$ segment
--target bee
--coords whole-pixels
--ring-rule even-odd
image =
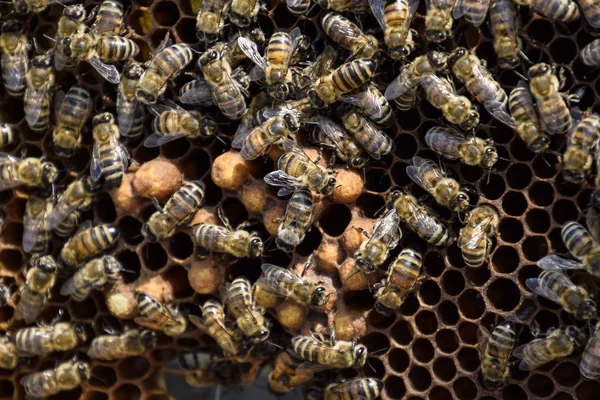
[[[4,123],[0,123],[0,148],[15,146],[19,143],[20,139],[19,135],[20,135],[18,128],[10,124]]]
[[[98,336],[93,339],[87,352],[88,356],[95,359],[105,360],[109,361],[142,355],[146,352],[151,350],[155,347],[157,339],[156,333],[147,329],[130,329],[119,335],[115,333]]]
[[[114,115],[108,112],[104,112],[95,116],[92,121],[93,129],[94,144],[90,169],[90,175],[96,182],[103,176],[105,184],[108,188],[112,188],[120,186],[124,173],[127,169],[129,164],[129,153],[126,147],[119,142],[120,135],[118,126],[115,124]]]
[[[366,236],[368,240],[364,241],[354,255],[354,257],[357,269],[366,274],[371,274],[386,261],[390,253],[398,244],[403,234],[399,225],[400,221],[395,209],[391,209],[374,223],[372,236],[362,229],[354,227],[359,232]]]
[[[43,11],[51,4],[56,0],[12,0],[12,4],[16,13],[20,14],[39,13]]]
[[[456,180],[446,176],[442,170],[432,161],[417,156],[413,158],[413,165],[407,166],[406,171],[408,176],[423,189],[431,194],[440,205],[447,207],[451,210],[457,212],[465,211],[469,204],[469,198]]]
[[[106,0],[101,3],[96,12],[96,18],[91,28],[91,31],[96,34],[105,34],[105,33],[117,35],[121,32],[124,18],[124,10],[123,5],[120,1],[114,0]]]
[[[26,76],[27,85],[24,97],[24,110],[27,123],[32,130],[38,132],[44,132],[47,130],[49,123],[51,100],[52,96],[51,90],[54,86],[55,80],[52,58],[47,55],[41,55],[33,58],[30,68]]]
[[[400,97],[401,104],[412,104],[408,109],[412,108],[416,88],[424,75],[445,72],[447,68],[447,54],[436,51],[431,51],[425,55],[419,56],[413,61],[407,64],[402,67],[398,76],[389,84],[384,93],[385,98],[389,100],[395,99]]]
[[[423,261],[421,252],[414,248],[409,247],[402,250],[401,252],[390,265],[385,278],[374,286],[375,292],[375,310],[379,313],[385,315],[393,315],[400,307],[404,302],[407,297],[415,288],[421,272]]]
[[[339,100],[340,96],[357,88],[370,80],[374,73],[376,64],[372,59],[360,58],[343,64],[332,72],[319,78],[311,87],[308,91],[307,96],[312,105],[317,108],[323,108]]]
[[[593,149],[596,145],[600,134],[600,118],[597,114],[581,113],[578,108],[572,108],[571,112],[574,125],[568,134],[566,150],[563,159],[563,169],[562,173],[566,180],[576,183],[582,182],[591,168],[593,163]]]
[[[15,333],[15,344],[19,352],[27,356],[44,355],[54,352],[62,352],[71,350],[84,343],[87,339],[87,335],[84,326],[67,322],[59,322],[50,326],[21,328]]]
[[[265,341],[270,336],[270,324],[264,315],[265,311],[263,308],[255,305],[252,286],[246,278],[240,277],[221,287],[221,297],[228,310],[235,319],[237,326],[250,341],[255,344]]]
[[[248,28],[234,33],[229,37],[229,41],[224,46],[224,58],[234,70],[248,58],[241,48],[238,42],[238,37],[244,37],[253,42],[260,47],[264,46],[266,40],[264,32],[258,27]]]
[[[448,127],[436,126],[428,130],[425,136],[425,140],[428,146],[437,153],[451,160],[459,159],[463,164],[473,166],[479,165],[483,168],[492,168],[499,157],[491,139],[484,140],[480,138],[473,136],[467,139],[460,133],[456,130]]]
[[[304,15],[308,13],[310,9],[312,4],[311,0],[286,0],[287,9],[291,14],[296,15]]]
[[[203,2],[202,7],[198,12],[196,21],[197,35],[199,40],[211,43],[217,41],[221,35],[225,22],[225,17],[227,10],[227,2],[224,0],[209,0]]]
[[[359,368],[365,365],[368,353],[366,346],[355,341],[346,341],[336,340],[334,327],[329,340],[325,340],[322,334],[315,332],[310,336],[299,335],[292,338],[292,347],[296,354],[306,361],[328,368],[342,369],[345,368]]]
[[[515,0],[515,3],[519,5],[531,7],[535,12],[549,19],[555,19],[567,23],[575,21],[580,18],[580,13],[577,4],[571,0]]]
[[[148,67],[143,73],[138,82],[136,92],[136,96],[137,100],[146,105],[156,103],[158,99],[165,93],[167,86],[167,82],[174,79],[192,61],[193,55],[191,48],[188,45],[182,44],[169,45],[168,41],[161,46],[157,52],[152,58]]]
[[[51,162],[36,158],[26,158],[22,159],[11,156],[5,153],[0,153],[0,191],[9,189],[24,185],[30,188],[48,189],[55,182],[58,176],[58,171],[55,165]]]
[[[78,4],[74,5],[65,6],[57,25],[56,35],[54,39],[55,47],[58,51],[55,50],[53,60],[55,69],[59,71],[65,68],[72,69],[76,66],[77,62],[75,58],[66,56],[61,48],[63,40],[68,37],[78,36],[86,34],[88,29],[85,23],[88,17],[83,4]]]
[[[366,87],[365,91],[353,94],[344,95],[340,96],[340,100],[344,102],[360,108],[363,114],[376,124],[385,127],[390,127],[394,121],[394,114],[387,99],[383,95],[378,88],[371,84]]]
[[[277,238],[275,240],[277,247],[283,251],[291,253],[304,239],[307,231],[311,228],[315,217],[315,213],[312,195],[311,191],[307,188],[299,187],[292,195],[288,202],[285,215],[278,228]]]
[[[578,319],[589,319],[596,316],[596,303],[585,288],[575,285],[562,271],[550,270],[544,270],[538,278],[528,278],[525,283],[530,290],[539,295],[561,305],[565,311],[576,316]]]
[[[411,24],[416,12],[419,2],[418,0],[396,0],[388,2],[384,0],[369,0],[370,9],[381,28],[384,34],[384,40],[388,49],[387,52],[388,56],[394,60],[402,60],[410,54],[415,49],[415,42],[414,40],[417,36],[417,32],[410,28]]]
[[[46,220],[52,209],[52,201],[48,190],[46,193],[30,194],[26,204],[23,220],[23,239],[22,243],[24,251],[28,253],[40,254],[46,252],[51,236],[46,224]]]
[[[51,396],[60,392],[75,389],[90,378],[91,374],[90,366],[87,362],[71,360],[60,364],[55,368],[29,374],[24,376],[20,379],[20,383],[24,388],[25,392],[29,398],[42,398]]]
[[[154,242],[168,239],[175,233],[175,229],[186,224],[195,214],[199,208],[203,205],[205,196],[205,187],[203,181],[192,181],[184,184],[172,195],[163,208],[153,214],[146,223],[142,226],[142,233],[147,240]]]
[[[1,55],[2,75],[6,92],[9,96],[18,97],[23,96],[26,87],[25,78],[28,72],[28,40],[21,22],[16,20],[8,20],[3,23],[0,29],[0,45]]]
[[[81,131],[87,120],[92,110],[92,98],[88,89],[80,85],[74,85],[69,90],[65,96],[61,91],[57,95],[57,103],[59,106],[56,118],[56,125],[53,132],[54,150],[57,155],[68,157],[81,147]]]
[[[209,116],[205,116],[197,111],[188,111],[177,105],[170,100],[166,100],[164,105],[153,105],[149,106],[149,110],[155,117],[152,124],[154,133],[147,137],[144,142],[144,146],[149,147],[156,147],[170,142],[179,138],[186,137],[190,139],[211,137],[216,135],[217,131],[217,127],[215,121]]]
[[[385,133],[364,117],[362,113],[358,112],[355,108],[352,108],[343,114],[341,118],[342,123],[346,130],[350,132],[355,140],[357,141],[369,156],[376,160],[380,159],[384,156],[391,153],[394,147],[394,143]]]
[[[135,62],[130,62],[124,69],[120,80],[116,104],[118,125],[121,136],[125,136],[131,138],[137,138],[142,135],[143,123],[145,113],[144,108],[138,101],[135,94],[139,81],[144,71],[140,64]]]
[[[85,176],[72,182],[58,198],[46,220],[46,226],[49,231],[55,231],[59,237],[68,237],[75,229],[80,216],[80,212],[89,209],[95,196],[99,191],[101,186],[89,176]]]
[[[551,135],[556,133],[560,134],[568,132],[571,128],[572,124],[572,119],[566,103],[559,91],[561,85],[559,80],[549,65],[544,63],[540,63],[533,66],[529,69],[530,87],[530,91],[535,99],[542,126],[547,133]]]
[[[394,190],[388,195],[387,206],[388,209],[395,209],[399,219],[403,222],[420,237],[431,244],[442,247],[451,244],[454,239],[454,237],[450,229],[443,223],[439,219],[431,210],[419,202],[417,198],[405,191]]]
[[[600,3],[596,0],[578,0],[579,5],[583,14],[589,24],[594,28],[600,28]]]
[[[518,135],[527,145],[530,151],[537,153],[545,151],[550,146],[550,139],[546,134],[536,113],[533,99],[525,82],[521,80],[515,88],[511,91],[508,102],[510,113],[516,122],[516,131]]]
[[[317,4],[324,10],[331,10],[339,12],[346,12],[358,14],[363,14],[369,12],[369,3],[365,0],[316,0]]]
[[[482,326],[479,327],[478,334],[478,342],[482,367],[482,374],[486,387],[489,389],[502,387],[505,383],[509,373],[508,364],[509,359],[516,340],[516,334],[514,329],[514,325],[510,322],[504,322],[493,329],[492,333]]]
[[[110,224],[104,224],[91,227],[91,221],[88,221],[81,225],[79,231],[70,239],[64,245],[60,253],[60,257],[65,264],[72,268],[78,267],[84,262],[100,254],[105,251],[116,243],[120,236],[118,228],[114,225]]]
[[[280,394],[288,393],[295,387],[309,381],[313,378],[314,373],[311,369],[299,367],[305,362],[291,349],[286,349],[286,350],[278,354],[273,365],[273,369],[269,375],[268,380],[268,388],[275,393]]]
[[[590,66],[596,66],[600,65],[600,39],[596,39],[591,42],[587,45],[580,51],[580,56],[581,60],[585,65]]]
[[[55,284],[58,267],[57,263],[51,255],[33,255],[30,261],[31,266],[26,274],[25,283],[21,290],[19,303],[16,308],[16,318],[19,320],[24,320],[26,324],[30,324],[36,320],[42,310],[51,290]]]
[[[93,289],[102,289],[107,283],[116,281],[120,277],[119,273],[123,268],[117,259],[111,256],[104,256],[92,260],[76,271],[74,275],[63,284],[60,289],[61,296],[70,296],[75,302],[81,302],[85,300]]]
[[[536,369],[553,360],[571,355],[576,348],[583,347],[586,341],[586,336],[580,329],[573,325],[569,325],[561,328],[553,328],[547,331],[545,338],[541,338],[535,339],[531,342],[518,347],[513,351],[513,355],[521,360],[519,365],[519,369],[524,371]]]
[[[425,36],[428,41],[438,43],[442,42],[450,36],[452,28],[453,22],[452,12],[457,0],[431,0],[426,2],[427,10],[425,20]]]
[[[347,163],[345,164],[349,167],[359,169],[364,167],[367,161],[363,150],[359,143],[342,128],[326,117],[319,115],[317,118],[318,129],[314,129],[310,131],[308,139],[311,143],[334,150],[334,154],[331,161],[332,165],[335,161],[335,156]]]
[[[217,300],[211,299],[205,302],[200,308],[202,312],[202,317],[190,314],[189,318],[192,323],[202,331],[215,340],[227,357],[233,357],[239,353],[243,342],[243,333],[236,327],[231,325],[225,318],[223,306]]]
[[[167,305],[163,304],[146,294],[138,292],[137,297],[138,309],[141,316],[135,317],[134,320],[137,324],[150,329],[162,332],[168,336],[177,336],[183,334],[187,328],[187,320],[183,315]]]
[[[514,129],[515,125],[514,119],[510,116],[506,110],[506,106],[508,97],[505,91],[484,66],[479,58],[465,48],[459,47],[451,52],[448,61],[452,68],[453,73],[460,82],[464,83],[466,89],[476,100],[482,104],[492,117]]]
[[[343,48],[351,52],[352,55],[358,58],[364,58],[371,59],[379,52],[378,41],[374,36],[365,34],[359,27],[346,18],[334,12],[328,12],[321,20],[322,27],[326,35]]]
[[[458,20],[463,17],[469,22],[478,27],[483,23],[486,17],[491,0],[457,0],[452,12],[454,18]]]
[[[460,231],[457,244],[461,251],[465,262],[467,266],[474,268],[480,267],[486,260],[489,256],[493,244],[490,238],[497,235],[500,217],[497,211],[492,207],[488,205],[481,205],[468,212],[466,219],[466,225]]]
[[[240,28],[244,28],[256,22],[257,16],[260,9],[261,5],[259,0],[232,0],[229,6],[229,18],[231,22],[235,25]]]
[[[579,369],[582,375],[589,379],[595,380],[600,377],[600,366],[598,361],[600,358],[599,351],[600,353],[600,323],[596,324],[596,325],[594,334],[587,343],[582,355]]]
[[[319,194],[328,195],[332,194],[335,187],[336,180],[331,173],[320,166],[315,162],[291,140],[288,139],[283,142],[283,148],[286,152],[278,159],[278,170],[271,172],[264,177],[265,183],[275,186],[282,186],[278,193],[279,196],[285,196],[292,193],[296,187],[306,187],[312,191]]]
[[[0,338],[0,368],[7,370],[15,370],[21,361],[15,344],[11,342],[10,336],[8,334]]]
[[[520,64],[519,55],[522,55],[522,42],[519,35],[520,21],[517,15],[517,10],[513,0],[492,0],[489,10],[490,16],[490,29],[494,38],[493,45],[498,58],[498,65],[504,69],[514,69]]]
[[[432,74],[426,74],[422,76],[420,83],[430,104],[441,111],[446,120],[451,123],[459,126],[465,130],[469,130],[473,129],[478,125],[480,116],[478,111],[465,96],[461,96],[457,95],[453,85],[450,81],[444,78],[440,78]]]
[[[237,132],[232,143],[232,148],[241,148],[241,156],[247,160],[252,160],[264,155],[268,152],[271,146],[282,142],[292,134],[298,131],[300,127],[300,122],[296,116],[292,113],[286,113],[282,115],[276,115],[268,119],[260,125],[250,130]]]
[[[257,283],[267,291],[276,295],[293,299],[302,304],[308,305],[315,308],[322,308],[326,306],[330,295],[327,290],[322,281],[315,281],[307,279],[297,275],[294,271],[289,270],[270,264],[263,264],[261,267],[263,275]]]
[[[383,384],[382,381],[376,378],[355,378],[339,384],[334,383],[330,384],[325,388],[324,395],[324,400],[357,400],[361,399],[368,400],[374,400],[379,396],[383,388]]]

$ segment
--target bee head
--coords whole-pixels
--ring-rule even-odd
[[[485,168],[490,168],[495,164],[498,159],[498,154],[496,148],[490,145],[491,146],[486,147],[484,151],[484,156],[482,162],[482,166]]]
[[[534,65],[529,69],[528,73],[530,78],[532,78],[543,75],[551,73],[551,66],[545,63],[539,63]]]
[[[369,262],[362,258],[357,258],[355,262],[358,269],[368,274],[372,273],[375,271],[375,267]]]
[[[326,186],[322,189],[321,194],[328,195],[332,193],[333,193],[334,187],[335,189],[336,179],[333,177],[329,177],[327,182]]]
[[[263,250],[263,243],[260,237],[256,236],[251,237],[249,255],[250,258],[256,258],[260,256],[262,254]]]
[[[468,54],[466,49],[462,47],[460,47],[452,51],[448,57],[448,61],[451,65],[455,63],[461,58]]]
[[[537,153],[545,150],[549,147],[550,143],[550,138],[545,135],[540,137],[533,142],[529,145],[529,149],[533,152]]]
[[[84,381],[88,380],[90,378],[91,374],[89,366],[87,363],[80,361],[76,363],[76,368],[77,372],[79,375],[81,380]]]
[[[49,186],[53,184],[56,180],[58,176],[58,171],[54,164],[50,162],[44,162],[42,165],[42,174],[41,179],[44,186]]]
[[[74,325],[74,329],[75,333],[77,336],[79,343],[82,343],[86,341],[87,339],[87,333],[84,326],[79,324],[75,324],[77,325]]]
[[[219,59],[219,55],[218,51],[214,49],[210,49],[200,56],[198,62],[201,67],[204,67],[210,63],[215,61]]]
[[[254,28],[248,32],[249,36],[252,40],[254,42],[258,45],[261,46],[264,44],[265,40],[265,36],[263,31],[259,28]]]
[[[63,15],[69,18],[70,19],[77,21],[81,21],[85,20],[86,16],[86,15],[85,9],[82,4],[79,4],[75,5],[67,6],[63,11]]]
[[[140,335],[143,345],[146,350],[150,350],[154,348],[156,344],[156,333],[153,331],[147,329],[143,329]]]
[[[144,71],[142,67],[138,64],[136,63],[132,63],[127,66],[124,70],[124,74],[125,78],[133,80],[137,80],[140,79]]]
[[[2,33],[16,33],[22,31],[23,28],[21,22],[17,20],[8,20],[3,24],[1,29]]]
[[[363,157],[362,156],[358,156],[350,160],[350,165],[352,168],[359,169],[363,168],[365,165],[367,160]]]
[[[567,169],[563,169],[563,175],[566,180],[576,183],[583,181],[585,177],[583,173],[580,171]]]
[[[363,366],[365,363],[367,358],[368,352],[368,351],[365,345],[361,344],[356,344],[353,349],[353,353],[355,360],[354,365],[357,367]]]
[[[113,123],[114,119],[111,113],[107,112],[103,113],[95,116],[92,121],[92,125],[95,126],[106,123]]]
[[[32,62],[32,66],[38,68],[49,68],[53,65],[52,58],[44,55],[40,55],[42,56],[37,56],[33,58]]]
[[[283,241],[279,238],[278,238],[274,240],[276,244],[279,249],[287,253],[291,253],[294,251],[295,247],[296,246],[287,243]]]
[[[296,132],[300,127],[300,125],[297,119],[292,114],[286,113],[283,117],[288,129],[293,132]]]
[[[262,328],[258,333],[257,335],[252,338],[252,342],[257,343],[263,342],[264,341],[268,338],[270,334],[270,330],[266,328]]]
[[[276,83],[278,84],[271,85],[267,87],[268,94],[274,99],[279,100],[284,100],[288,97],[289,93],[289,86],[283,83]]]
[[[311,300],[311,305],[314,307],[319,307],[324,306],[327,302],[329,298],[329,293],[328,293],[326,288],[322,286],[318,286],[315,290],[314,294]]]
[[[445,32],[441,30],[436,30],[426,29],[425,31],[425,35],[427,39],[427,40],[435,42],[441,42],[445,40],[447,36]]]
[[[504,69],[514,69],[519,66],[520,62],[519,58],[517,57],[513,57],[509,58],[503,58],[499,59],[499,66]]]
[[[587,340],[586,335],[577,327],[573,325],[570,325],[564,328],[564,332],[568,337],[575,347],[582,347],[586,344]]]
[[[479,122],[480,115],[479,115],[478,111],[474,108],[472,108],[466,120],[461,124],[460,125],[462,129],[466,130],[470,130],[475,128]]]
[[[27,14],[29,10],[27,3],[25,0],[13,0],[13,4],[15,11],[19,14]]]
[[[155,95],[154,95],[148,91],[143,89],[138,89],[136,92],[136,98],[145,104],[152,104],[156,103],[157,99]]]
[[[380,314],[387,316],[393,315],[395,312],[396,311],[390,308],[378,301],[374,304],[374,306],[375,310]]]
[[[393,190],[388,196],[387,202],[386,203],[386,207],[388,210],[393,208],[395,203],[402,194],[402,190]]]
[[[244,17],[237,13],[233,11],[231,11],[229,15],[231,20],[236,26],[241,27],[246,27],[250,25],[250,21],[248,18]]]
[[[592,299],[588,299],[580,306],[577,312],[577,316],[578,318],[587,320],[595,316],[597,311],[596,308],[596,304],[594,300]]]
[[[67,37],[63,39],[62,44],[62,50],[65,56],[68,57],[72,57],[73,54],[72,51],[71,47],[72,43],[72,39],[71,37]]]
[[[38,258],[38,260],[37,267],[41,269],[44,272],[48,274],[52,274],[56,272],[56,266],[50,259],[45,256]]]
[[[436,51],[432,51],[427,54],[427,58],[429,61],[433,66],[436,71],[441,72],[446,70],[448,66],[448,56],[444,53]]]
[[[217,127],[216,123],[213,118],[208,116],[204,116],[201,120],[201,125],[200,132],[201,136],[205,136],[206,137],[210,136],[215,135],[217,131]]]
[[[307,93],[308,98],[312,106],[316,108],[324,108],[328,105],[322,100],[314,89],[310,89]]]
[[[141,231],[142,234],[145,238],[147,240],[150,242],[155,242],[158,240],[152,231],[152,230],[148,224],[143,224]]]
[[[388,55],[391,59],[396,60],[402,60],[407,57],[410,53],[412,49],[411,47],[407,46],[400,46],[402,47],[388,49]]]

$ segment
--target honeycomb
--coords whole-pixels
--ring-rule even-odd
[[[508,399],[545,398],[558,400],[598,398],[600,383],[581,378],[578,368],[579,353],[528,373],[512,365],[507,385],[498,391],[488,391],[480,381],[476,329],[506,318],[517,323],[520,344],[531,340],[531,321],[537,321],[543,330],[573,320],[555,304],[539,299],[526,289],[524,281],[539,274],[534,262],[552,252],[567,252],[560,237],[560,227],[569,220],[583,221],[591,189],[566,182],[559,172],[559,159],[551,154],[533,155],[508,127],[494,124],[484,112],[481,133],[494,139],[501,158],[489,176],[482,169],[445,161],[461,182],[473,189],[472,201],[494,205],[501,213],[500,234],[487,267],[467,269],[455,244],[444,250],[428,248],[424,254],[424,281],[395,316],[385,317],[372,310],[373,298],[365,286],[344,280],[344,262],[354,226],[369,227],[391,188],[408,186],[417,197],[424,193],[409,180],[404,170],[414,155],[437,159],[424,142],[426,129],[441,123],[440,113],[420,97],[414,110],[397,113],[397,124],[388,132],[398,146],[393,155],[367,165],[365,186],[349,204],[325,199],[320,205],[320,216],[292,258],[278,251],[266,255],[264,260],[280,266],[303,265],[314,250],[320,265],[308,273],[322,276],[337,289],[337,313],[309,313],[303,326],[273,328],[283,335],[307,333],[310,326],[336,326],[341,340],[358,336],[373,354],[360,374],[377,377],[384,382],[383,399]],[[217,291],[199,288],[194,278],[208,268],[229,279],[242,275],[256,281],[260,273],[261,260],[245,260],[212,270],[218,259],[200,259],[188,232],[181,230],[165,243],[146,243],[140,233],[142,224],[155,209],[151,202],[146,200],[138,213],[128,213],[114,206],[110,192],[102,192],[84,219],[117,224],[122,234],[114,254],[133,273],[123,274],[122,291],[154,285],[169,289],[162,292],[163,299],[191,312]],[[214,215],[220,204],[234,226],[249,218],[265,239],[273,228],[271,213],[263,217],[245,194],[255,191],[269,192],[264,202],[281,215],[286,205],[261,180],[273,167],[273,160],[254,162],[241,191],[223,190],[211,180],[211,164],[229,149],[218,141],[202,143],[179,140],[157,148],[145,148],[138,140],[126,143],[138,164],[162,157],[180,168],[187,180],[203,179],[207,189],[205,210]],[[180,352],[215,346],[193,328],[178,339],[160,335],[157,347],[146,355],[113,362],[92,361],[92,378],[80,388],[51,398],[96,400],[111,399],[169,400],[163,372]],[[595,37],[581,20],[570,24],[552,23],[522,8],[523,32],[536,42],[524,40],[524,52],[535,62],[539,60],[564,66],[567,80],[565,91],[586,87],[579,108],[600,112],[594,101],[600,85],[596,72],[580,62],[577,52]],[[148,60],[168,32],[175,41],[197,45],[195,17],[200,4],[197,0],[132,0],[126,19],[133,40],[140,46],[139,61]],[[92,144],[91,129],[85,129],[82,148],[69,162],[55,156],[51,150],[51,135],[39,136],[26,127],[22,106],[3,95],[0,99],[0,120],[18,126],[22,138],[10,154],[45,155],[62,170],[60,188],[88,170]],[[24,284],[22,270],[28,258],[21,249],[22,217],[28,195],[19,189],[0,193],[0,210],[7,216],[0,238],[0,274],[9,282]],[[81,323],[97,335],[103,334],[102,323],[106,318],[118,326],[128,322],[111,317],[102,293],[95,292],[83,304],[70,301],[58,294],[61,282],[56,285],[41,319],[49,322],[63,306],[72,320]],[[498,69],[488,26],[476,29],[463,21],[455,23],[454,35],[446,49],[460,45],[472,48],[506,89],[514,87],[519,79],[515,73]],[[271,0],[258,22],[267,35],[280,28],[302,27],[302,32],[320,41],[323,36],[318,20],[318,6],[306,17],[291,16],[284,3]],[[24,392],[18,381],[23,374],[53,367],[57,360],[71,359],[72,352],[34,359],[16,373],[0,370],[0,399],[22,399]],[[57,78],[64,90],[80,79],[94,91],[96,103],[114,112],[115,88],[104,84],[86,63],[79,64],[76,76],[63,72]],[[54,5],[27,20],[29,28],[43,50],[53,45],[44,35],[53,37],[62,6]],[[0,309],[0,327],[11,332],[24,325],[13,318],[14,303]],[[378,66],[378,80],[389,83],[399,67],[390,63]],[[218,116],[221,137],[231,139],[236,125]],[[424,7],[421,3],[414,25],[422,32]],[[282,318],[282,309],[294,309],[286,302],[276,310],[270,310],[275,319]],[[418,239],[413,233],[406,233],[400,248]],[[560,152],[564,140],[555,136],[551,148]],[[363,27],[376,26],[370,15],[362,20]],[[444,217],[450,218],[448,211],[429,203]],[[99,2],[85,0],[88,12]],[[52,251],[57,254],[62,244],[55,240]],[[453,220],[453,232],[460,230],[460,221]],[[575,282],[590,278],[575,273]]]

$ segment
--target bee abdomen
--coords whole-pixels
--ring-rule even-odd
[[[567,249],[577,257],[583,257],[589,253],[595,246],[595,241],[589,232],[577,222],[572,221],[563,226],[561,231],[561,235]]]
[[[580,364],[580,371],[582,375],[589,379],[598,379],[600,376],[600,337],[597,330],[595,336],[590,339],[584,352]]]
[[[67,238],[71,236],[74,232],[80,218],[80,211],[76,210],[70,213],[54,230],[57,236],[63,238]]]
[[[369,80],[373,75],[375,67],[375,62],[368,59],[358,59],[343,65],[334,71],[332,75],[332,79],[337,88],[342,92],[348,92],[358,87]]]
[[[48,343],[42,342],[41,338],[44,336],[36,334],[40,328],[24,328],[16,332],[15,339],[15,344],[19,350],[25,353],[35,355],[40,355],[52,351],[53,347]]]
[[[26,80],[22,79],[18,84],[13,87],[6,86],[7,79],[15,74],[15,71],[19,71],[23,76],[27,73],[28,66],[27,65],[27,57],[2,57],[2,73],[3,79],[5,83],[5,89],[8,95],[15,97],[20,97],[24,95],[26,87]]]
[[[295,352],[304,360],[318,363],[319,356],[318,358],[319,353],[315,351],[317,344],[314,339],[304,336],[292,338],[292,347]]]
[[[572,22],[580,18],[580,13],[577,5],[574,1],[566,0],[534,0],[533,3],[535,8],[548,17],[565,22]]]
[[[581,60],[582,58],[583,63],[589,66],[593,66],[600,65],[600,39],[596,39],[587,45],[581,50],[580,54]]]
[[[99,146],[99,156],[102,172],[105,179],[105,184],[110,188],[119,186],[121,182],[125,168],[123,162],[111,143],[107,143]]]
[[[177,44],[167,48],[156,56],[153,61],[157,70],[161,71],[168,76],[176,74],[188,64],[193,59],[193,54],[191,50],[187,45],[181,44]]]
[[[0,148],[6,147],[13,144],[17,143],[19,140],[19,133],[18,129],[13,127],[9,124],[4,123],[0,123]]]
[[[121,25],[123,18],[123,5],[118,1],[104,1],[101,5],[97,13],[96,20],[101,21],[105,25],[102,30],[102,33],[107,33],[111,32],[117,34],[120,32]]]
[[[269,41],[266,52],[266,56],[268,64],[283,64],[285,60],[289,58],[291,50],[292,43],[289,34],[282,32],[275,32]]]
[[[229,235],[229,230],[220,226],[209,224],[199,224],[194,230],[194,237],[199,245],[211,251],[222,252],[225,248],[225,244]]]
[[[135,56],[139,51],[137,44],[130,39],[113,35],[101,35],[96,44],[96,52],[99,58],[107,62],[111,62],[124,61]]]

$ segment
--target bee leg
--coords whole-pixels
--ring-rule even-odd
[[[217,213],[220,219],[228,230],[232,231],[233,230],[230,224],[228,219],[224,213],[224,211],[221,204],[220,204],[217,209]]]
[[[536,320],[533,320],[531,326],[531,331],[532,335],[536,338],[540,338],[543,334],[541,332],[541,328],[539,324]]]
[[[360,233],[361,233],[366,237],[369,239],[370,239],[370,235],[362,228],[353,226],[354,229]]]
[[[153,197],[152,196],[151,200],[153,204],[158,211],[163,212],[163,209],[159,202],[157,198]]]
[[[305,263],[304,267],[300,276],[303,277],[305,273],[312,264],[314,253],[311,253],[311,254],[308,258],[306,263]],[[316,284],[321,284],[324,282],[320,281]]]

